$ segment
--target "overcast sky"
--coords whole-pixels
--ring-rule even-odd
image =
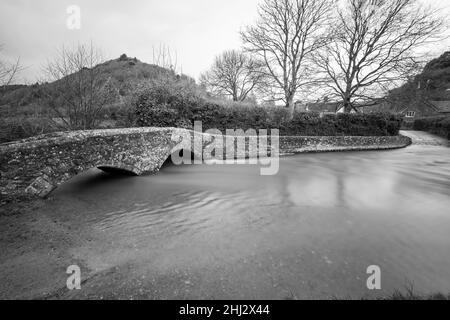
[[[22,81],[33,82],[39,79],[43,66],[63,45],[70,46],[91,41],[100,48],[107,59],[117,58],[123,53],[146,62],[151,62],[153,47],[165,44],[178,53],[178,61],[182,66],[183,72],[196,78],[212,63],[214,56],[227,49],[239,48],[241,44],[239,34],[241,28],[254,22],[256,18],[257,5],[261,0],[100,0],[0,0],[0,43],[5,46],[2,54],[10,59],[19,56],[25,69],[22,74]],[[66,25],[68,15],[65,10],[71,5],[78,5],[81,10],[81,30],[69,30]],[[450,0],[438,0],[439,5],[450,6]]]

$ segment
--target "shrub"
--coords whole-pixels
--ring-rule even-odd
[[[169,79],[151,83],[147,86],[137,90],[136,97],[133,102],[135,111],[136,123],[140,126],[153,126],[157,127],[172,126],[179,122],[189,122],[193,115],[192,111],[195,106],[199,104],[199,99],[192,86],[188,83],[184,81],[173,81]]]
[[[350,114],[328,115],[322,116],[318,113],[295,113],[293,119],[289,120],[289,114],[287,108],[277,107],[269,107],[265,108],[245,103],[226,102],[210,99],[198,92],[196,88],[183,81],[170,81],[166,82],[153,83],[137,93],[134,103],[136,122],[137,126],[174,127],[192,127],[195,121],[202,121],[203,130],[216,128],[224,132],[227,129],[279,129],[281,135],[328,136],[344,135],[355,136],[376,136],[397,135],[400,129],[402,121],[400,116],[385,113],[373,114]]]
[[[57,129],[51,122],[51,121],[45,118],[27,118],[22,117],[18,118],[6,118],[0,120],[0,143],[3,143],[27,138],[33,136],[51,132],[57,131]]]
[[[426,131],[443,137],[449,139],[450,139],[450,116],[439,116],[437,117],[423,118],[415,120],[413,127],[414,130]]]

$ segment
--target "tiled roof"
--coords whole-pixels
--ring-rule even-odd
[[[436,107],[440,112],[446,113],[450,113],[450,101],[430,101],[432,105]]]

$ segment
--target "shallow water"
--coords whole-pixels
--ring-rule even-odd
[[[420,293],[450,292],[450,147],[431,144],[420,142],[408,148],[394,151],[307,154],[281,158],[279,175],[273,176],[260,176],[258,167],[249,165],[201,166],[167,166],[156,176],[114,178],[97,170],[92,170],[58,189],[53,196],[50,214],[77,230],[89,229],[94,236],[89,249],[73,248],[72,254],[100,275],[88,284],[88,295],[100,295],[102,290],[114,290],[117,296],[122,297],[138,292],[144,297],[161,298],[226,298],[265,299],[352,297],[385,295],[412,285]],[[371,265],[380,265],[382,273],[382,291],[368,291],[366,268]]]

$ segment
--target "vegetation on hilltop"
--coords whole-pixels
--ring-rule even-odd
[[[429,101],[446,101],[450,100],[450,52],[446,52],[439,57],[428,62],[419,74],[411,78],[403,85],[391,91],[387,97],[388,101],[391,101],[393,111],[398,111],[398,109],[403,109],[409,106],[413,106],[419,110],[427,107]]]

